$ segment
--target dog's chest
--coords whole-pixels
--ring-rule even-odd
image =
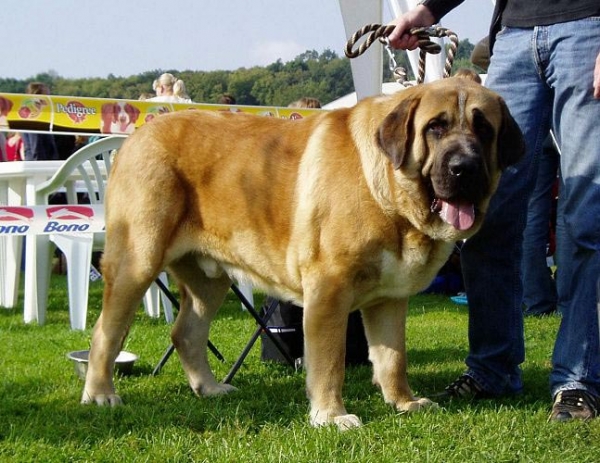
[[[377,258],[378,264],[377,277],[372,279],[357,300],[358,306],[367,306],[371,302],[383,299],[394,299],[405,298],[420,292],[428,286],[447,259],[452,249],[453,243],[434,243],[430,248],[416,247],[405,247],[401,253],[396,253],[383,249]]]

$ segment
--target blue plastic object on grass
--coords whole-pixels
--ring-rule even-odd
[[[454,303],[462,305],[467,305],[468,303],[466,293],[459,293],[455,296],[450,297],[450,298]]]

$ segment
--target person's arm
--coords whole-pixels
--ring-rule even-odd
[[[593,83],[594,93],[594,98],[599,99],[600,99],[600,52],[597,56],[595,66]]]
[[[6,145],[7,141],[5,137],[4,133],[0,133],[0,162],[4,162],[7,161]]]
[[[19,159],[17,160],[24,161],[25,159],[25,145],[22,139],[23,138],[20,138],[17,143],[17,147],[16,152]]]
[[[459,5],[465,1],[463,0],[425,0],[420,3],[428,8],[435,19],[435,23],[439,22],[444,16]]]
[[[389,23],[396,26],[394,30],[388,38],[390,45],[397,49],[413,50],[417,48],[418,39],[408,32],[415,27],[428,27],[436,23],[446,14],[465,0],[426,0],[418,5],[413,9],[399,16]]]

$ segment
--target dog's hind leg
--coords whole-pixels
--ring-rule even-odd
[[[210,324],[223,301],[232,282],[225,273],[217,277],[209,278],[198,265],[194,256],[186,255],[181,259],[169,265],[169,269],[180,285],[181,299],[181,307],[171,334],[172,342],[176,349],[192,390],[198,395],[208,396],[224,394],[237,389],[229,384],[220,383],[216,380],[208,362],[207,353],[207,348]]]
[[[373,365],[373,382],[381,388],[386,403],[393,405],[400,411],[414,411],[429,407],[436,407],[435,403],[426,398],[420,398],[414,397],[408,383],[407,374],[407,362],[405,346],[405,329],[408,300],[404,299],[399,301],[391,301],[362,310],[364,327],[369,346],[369,358]]]

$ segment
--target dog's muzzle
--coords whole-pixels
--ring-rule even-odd
[[[470,229],[474,223],[478,203],[485,197],[489,189],[489,185],[479,148],[470,142],[457,143],[457,142],[435,159],[440,161],[434,164],[431,176],[433,194],[434,198],[431,205],[432,212],[438,213],[443,220],[461,231]]]

